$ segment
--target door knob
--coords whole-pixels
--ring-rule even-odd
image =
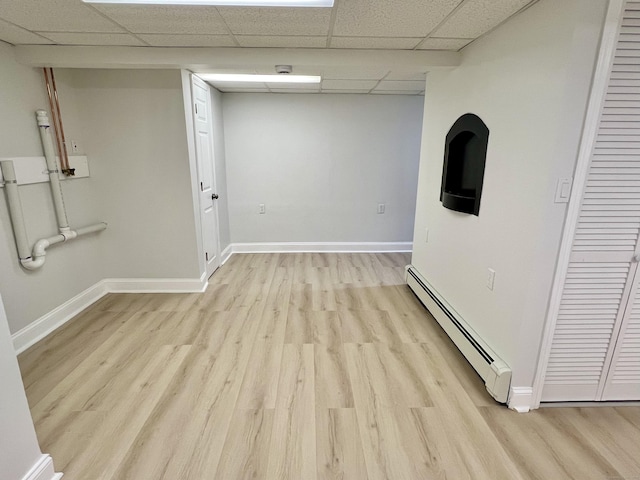
[[[215,193],[211,195],[212,200],[215,200],[219,198],[219,195]]]

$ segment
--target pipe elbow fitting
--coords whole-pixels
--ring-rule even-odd
[[[37,241],[33,248],[33,252],[32,257],[35,259],[43,258],[43,261],[46,254],[46,249],[50,246],[50,242],[46,239],[42,239]]]
[[[26,269],[31,271],[36,270],[40,268],[44,265],[45,261],[45,255],[42,256],[35,259],[31,257],[23,259],[20,259],[21,265]]]

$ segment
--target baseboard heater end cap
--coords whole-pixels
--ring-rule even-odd
[[[492,362],[486,379],[485,377],[485,387],[495,400],[501,403],[506,403],[508,399],[508,393],[511,381],[512,371],[501,359],[494,359],[493,364]]]

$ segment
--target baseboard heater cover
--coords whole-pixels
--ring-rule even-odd
[[[484,381],[487,390],[495,400],[501,403],[507,403],[512,372],[509,366],[494,353],[491,349],[468,325],[460,316],[416,270],[414,266],[410,265],[406,269],[406,280],[408,285],[422,303],[438,322],[468,361]]]

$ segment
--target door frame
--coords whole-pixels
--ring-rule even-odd
[[[546,373],[568,268],[583,197],[587,182],[592,153],[596,143],[600,117],[604,104],[610,74],[617,46],[617,40],[627,0],[610,0],[602,33],[583,130],[574,176],[572,189],[565,219],[565,223],[549,302],[532,390],[531,409],[539,408],[541,401]]]

